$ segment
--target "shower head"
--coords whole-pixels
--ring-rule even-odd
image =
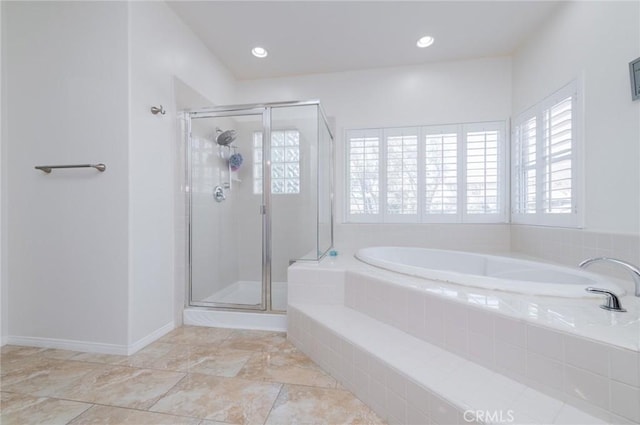
[[[231,130],[223,131],[218,128],[219,129],[216,129],[217,134],[216,139],[216,143],[219,145],[225,146],[229,145],[236,139],[237,135],[235,130]]]

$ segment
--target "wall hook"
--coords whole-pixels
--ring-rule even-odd
[[[157,115],[159,112],[161,115],[165,115],[166,113],[166,112],[161,104],[160,107],[152,106],[150,109],[151,113],[155,115]]]

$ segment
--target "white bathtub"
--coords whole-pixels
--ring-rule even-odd
[[[586,292],[585,288],[590,286],[609,290],[621,296],[626,292],[615,284],[596,274],[577,269],[512,258],[455,251],[405,247],[371,247],[358,250],[356,258],[368,264],[404,274],[469,286],[526,294],[576,298],[602,296]]]

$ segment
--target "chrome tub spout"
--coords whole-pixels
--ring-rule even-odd
[[[585,268],[591,264],[597,262],[607,262],[617,264],[622,266],[628,270],[631,274],[633,281],[635,285],[635,296],[640,298],[640,269],[636,266],[632,264],[625,261],[613,258],[607,257],[595,257],[582,261],[579,265],[580,268]]]

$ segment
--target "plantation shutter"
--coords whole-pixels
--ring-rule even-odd
[[[574,81],[517,118],[514,129],[513,182],[513,210],[512,221],[518,223],[558,226],[580,227],[581,223],[578,213],[578,196],[576,183],[579,170],[576,160],[577,156],[577,83]]]
[[[345,134],[346,178],[346,222],[389,223],[416,222],[506,222],[505,172],[506,168],[504,122],[483,122],[485,123],[399,128],[347,130]]]
[[[537,118],[534,116],[517,125],[516,124],[514,142],[514,192],[513,209],[515,213],[524,214],[535,214],[537,207],[536,201],[537,197]]]
[[[543,111],[543,156],[542,161],[545,165],[542,194],[543,203],[542,208],[545,213],[569,213],[573,212],[572,197],[572,141],[573,137],[572,126],[572,97],[569,96]]]
[[[380,214],[380,150],[381,139],[379,130],[352,130],[347,132],[346,143],[347,147],[348,179],[348,215],[352,221],[374,221]]]
[[[467,217],[475,215],[503,215],[503,195],[504,187],[503,176],[504,172],[502,159],[504,147],[504,130],[495,125],[476,124],[464,125],[466,178],[464,191],[465,213]]]
[[[385,157],[386,184],[385,188],[386,202],[385,213],[388,221],[404,221],[410,216],[416,221],[418,210],[418,130],[414,128],[402,128],[398,129],[385,129],[384,134],[386,159]]]
[[[427,127],[423,129],[425,149],[425,192],[424,215],[456,215],[458,211],[458,177],[459,169],[458,165],[459,139],[458,125],[445,128],[433,128]]]

